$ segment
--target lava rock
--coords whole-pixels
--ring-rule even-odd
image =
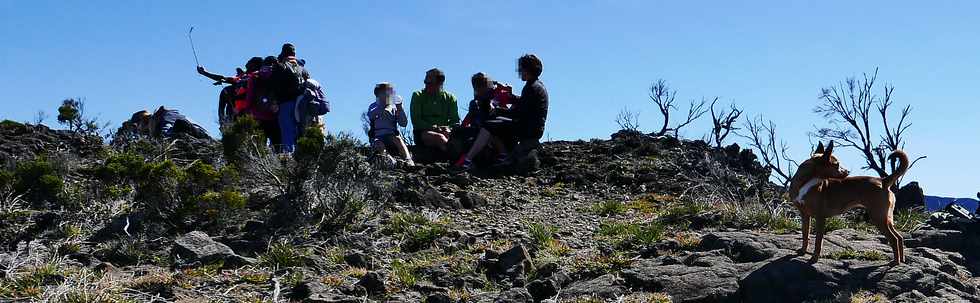
[[[387,290],[384,281],[384,276],[377,272],[367,272],[356,284],[362,286],[367,290],[368,293],[376,295],[383,294],[387,292]]]
[[[482,207],[488,204],[488,200],[479,194],[467,191],[460,191],[456,192],[456,196],[459,200],[460,205],[464,208],[469,209],[473,209]]]
[[[494,303],[529,303],[533,302],[533,297],[529,294],[527,290],[523,288],[512,288],[512,289],[502,292],[498,295],[494,301]]]
[[[442,293],[435,293],[430,295],[425,299],[425,303],[451,303],[455,302],[446,294]]]
[[[362,251],[356,250],[345,255],[344,258],[345,263],[353,267],[369,269],[373,269],[373,257],[365,254]]]
[[[237,266],[251,264],[255,264],[256,260],[237,255],[229,246],[215,241],[209,237],[206,233],[199,231],[193,231],[177,238],[174,241],[173,254],[183,260],[185,264],[196,262],[209,263],[223,261],[226,265]]]
[[[613,299],[623,295],[627,292],[624,281],[612,274],[607,274],[588,281],[581,281],[573,283],[567,288],[562,291],[562,298],[574,298],[584,296],[592,296],[607,299]]]

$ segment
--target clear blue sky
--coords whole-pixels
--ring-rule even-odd
[[[980,69],[980,26],[975,16],[980,4],[969,1],[755,1],[748,5],[738,1],[497,1],[291,1],[281,4],[265,1],[206,2],[198,1],[1,1],[0,8],[0,118],[29,122],[39,109],[53,114],[61,99],[84,96],[90,113],[117,123],[134,111],[164,105],[178,108],[216,134],[215,102],[218,89],[196,74],[186,34],[192,24],[201,63],[213,71],[230,74],[250,56],[276,54],[283,42],[293,42],[315,78],[323,83],[335,110],[326,117],[329,130],[360,133],[359,115],[372,100],[373,83],[391,81],[403,96],[421,87],[425,69],[437,66],[447,72],[447,89],[458,96],[463,107],[471,94],[468,77],[479,70],[519,87],[514,60],[523,53],[536,53],[545,61],[543,78],[552,100],[546,136],[552,139],[605,138],[616,129],[614,117],[624,107],[641,112],[642,128],[651,132],[661,122],[647,96],[647,88],[655,79],[666,78],[684,100],[714,96],[743,105],[749,117],[761,114],[777,123],[780,133],[790,142],[795,158],[805,158],[811,145],[806,133],[825,122],[813,112],[820,88],[880,67],[880,79],[896,86],[895,102],[914,106],[907,150],[914,156],[928,155],[905,180],[920,180],[928,195],[973,197],[980,188],[980,173],[977,73]],[[686,137],[700,138],[711,124],[706,118],[685,132]],[[852,170],[860,166],[855,152],[841,151]]]

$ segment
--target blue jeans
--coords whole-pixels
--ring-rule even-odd
[[[280,127],[282,147],[282,152],[287,153],[291,153],[294,151],[298,138],[299,131],[297,123],[293,115],[296,103],[295,101],[291,101],[279,104],[278,119]]]

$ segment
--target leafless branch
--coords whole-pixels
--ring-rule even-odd
[[[650,88],[650,99],[657,105],[658,109],[663,117],[663,123],[661,129],[656,134],[656,136],[662,136],[666,134],[669,129],[668,128],[670,113],[670,109],[675,108],[674,103],[676,92],[676,90],[671,92],[665,80],[659,78]]]
[[[888,163],[887,156],[892,151],[904,148],[906,131],[910,128],[911,124],[908,119],[912,107],[906,106],[902,109],[895,125],[890,121],[889,110],[894,103],[892,98],[894,87],[886,84],[883,88],[883,96],[874,93],[878,70],[876,68],[873,74],[865,74],[862,80],[850,78],[835,86],[821,89],[820,98],[822,102],[813,110],[828,120],[829,126],[817,129],[814,135],[819,139],[834,140],[842,144],[840,146],[855,148],[866,161],[862,168],[873,170],[880,177],[885,177],[896,169],[895,163]],[[876,110],[881,123],[879,131],[883,131],[883,135],[874,135],[872,107]]]
[[[746,120],[744,124],[745,129],[748,131],[748,135],[738,135],[749,140],[750,147],[754,148],[760,155],[765,166],[775,173],[774,178],[784,187],[788,186],[790,181],[799,163],[790,158],[786,142],[777,138],[775,124],[770,120],[765,120],[760,116],[753,120]]]
[[[742,110],[738,108],[734,103],[730,105],[730,110],[722,110],[716,114],[714,106],[718,99],[716,96],[715,98],[711,103],[710,110],[713,124],[712,133],[712,138],[716,146],[717,147],[721,147],[722,143],[731,132],[740,129],[734,126],[735,123],[742,114]]]
[[[680,129],[686,126],[695,121],[705,114],[709,110],[705,108],[706,101],[703,97],[699,102],[696,103],[692,100],[689,105],[685,121],[672,128],[675,138],[679,138],[679,133]]]
[[[623,108],[617,116],[615,120],[621,130],[625,130],[631,132],[637,132],[640,126],[639,123],[639,112],[635,112],[631,111],[627,108]]]

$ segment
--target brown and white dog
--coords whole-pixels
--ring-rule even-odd
[[[867,176],[848,177],[848,172],[833,155],[834,142],[832,140],[825,150],[822,141],[813,155],[801,164],[791,180],[789,194],[795,205],[801,212],[802,220],[803,246],[798,252],[801,256],[806,253],[809,240],[810,218],[815,220],[815,248],[810,262],[815,263],[819,259],[827,218],[840,214],[854,207],[864,207],[869,214],[871,223],[886,237],[893,250],[894,259],[892,264],[900,264],[904,262],[904,247],[902,235],[894,228],[893,215],[895,197],[890,188],[909,168],[908,156],[901,150],[895,150],[888,156],[890,160],[899,159],[900,166],[890,175],[883,178]]]

